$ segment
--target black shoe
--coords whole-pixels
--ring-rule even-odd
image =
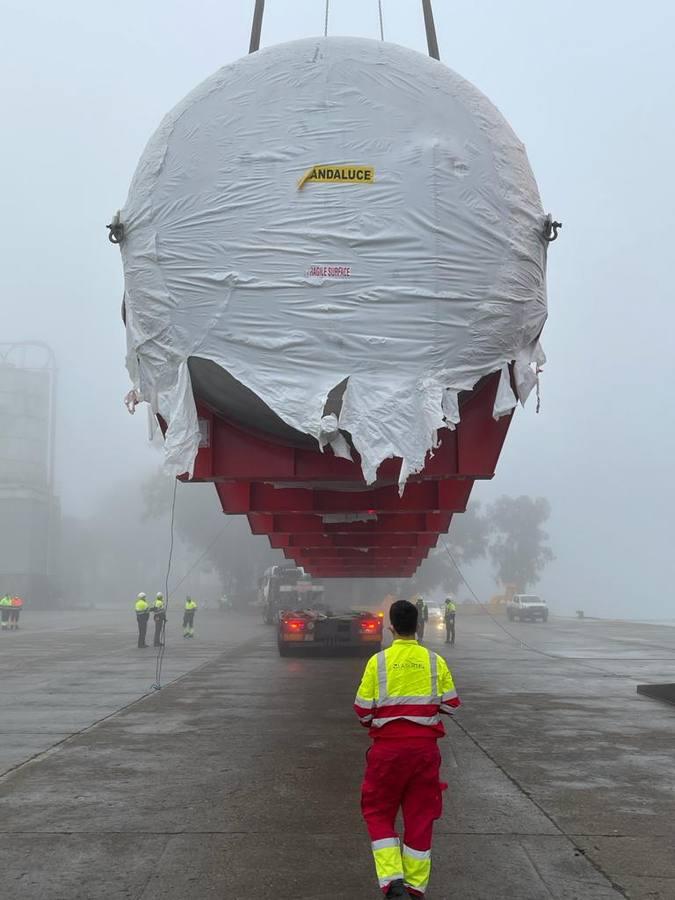
[[[410,896],[404,887],[404,883],[402,879],[396,879],[390,883],[388,890],[385,896],[388,898],[406,898]]]

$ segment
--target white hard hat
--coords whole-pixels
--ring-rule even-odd
[[[156,597],[158,599],[163,599],[163,595],[161,592],[157,592]]]
[[[146,595],[144,592],[140,592],[138,595],[138,599],[146,599]]]

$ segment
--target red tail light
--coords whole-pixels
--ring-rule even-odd
[[[375,632],[379,630],[381,626],[380,620],[376,619],[362,620],[360,626],[361,631],[368,632]]]
[[[306,623],[304,620],[296,619],[288,619],[283,621],[283,626],[286,631],[296,631],[294,632],[304,631],[306,628]]]

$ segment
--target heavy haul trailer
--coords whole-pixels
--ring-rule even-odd
[[[108,226],[123,255],[129,369],[133,384],[127,405],[149,401],[164,431],[169,469],[194,481],[214,481],[224,513],[246,515],[251,527],[313,577],[410,577],[467,503],[475,480],[492,477],[516,404],[533,391],[544,356],[538,341],[546,318],[545,268],[548,243],[557,235],[556,223],[544,214],[525,150],[501,115],[478,90],[438,61],[429,0],[424,5],[431,59],[390,43],[338,37],[311,38],[257,51],[263,3],[258,0],[251,54],[213,74],[166,117],[142,154],[125,206]],[[350,172],[368,172],[367,183],[349,184]]]
[[[277,636],[279,653],[282,657],[301,652],[334,651],[361,651],[368,655],[381,650],[383,631],[383,616],[364,611],[350,610],[342,612],[333,612],[326,607],[320,609],[309,609],[283,612],[280,617]]]

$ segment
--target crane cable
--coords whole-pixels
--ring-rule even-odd
[[[378,0],[379,25],[380,33],[380,40],[384,42],[384,28],[383,15],[382,0]],[[324,32],[324,37],[328,37],[329,14],[330,0],[326,0],[325,5]]]

